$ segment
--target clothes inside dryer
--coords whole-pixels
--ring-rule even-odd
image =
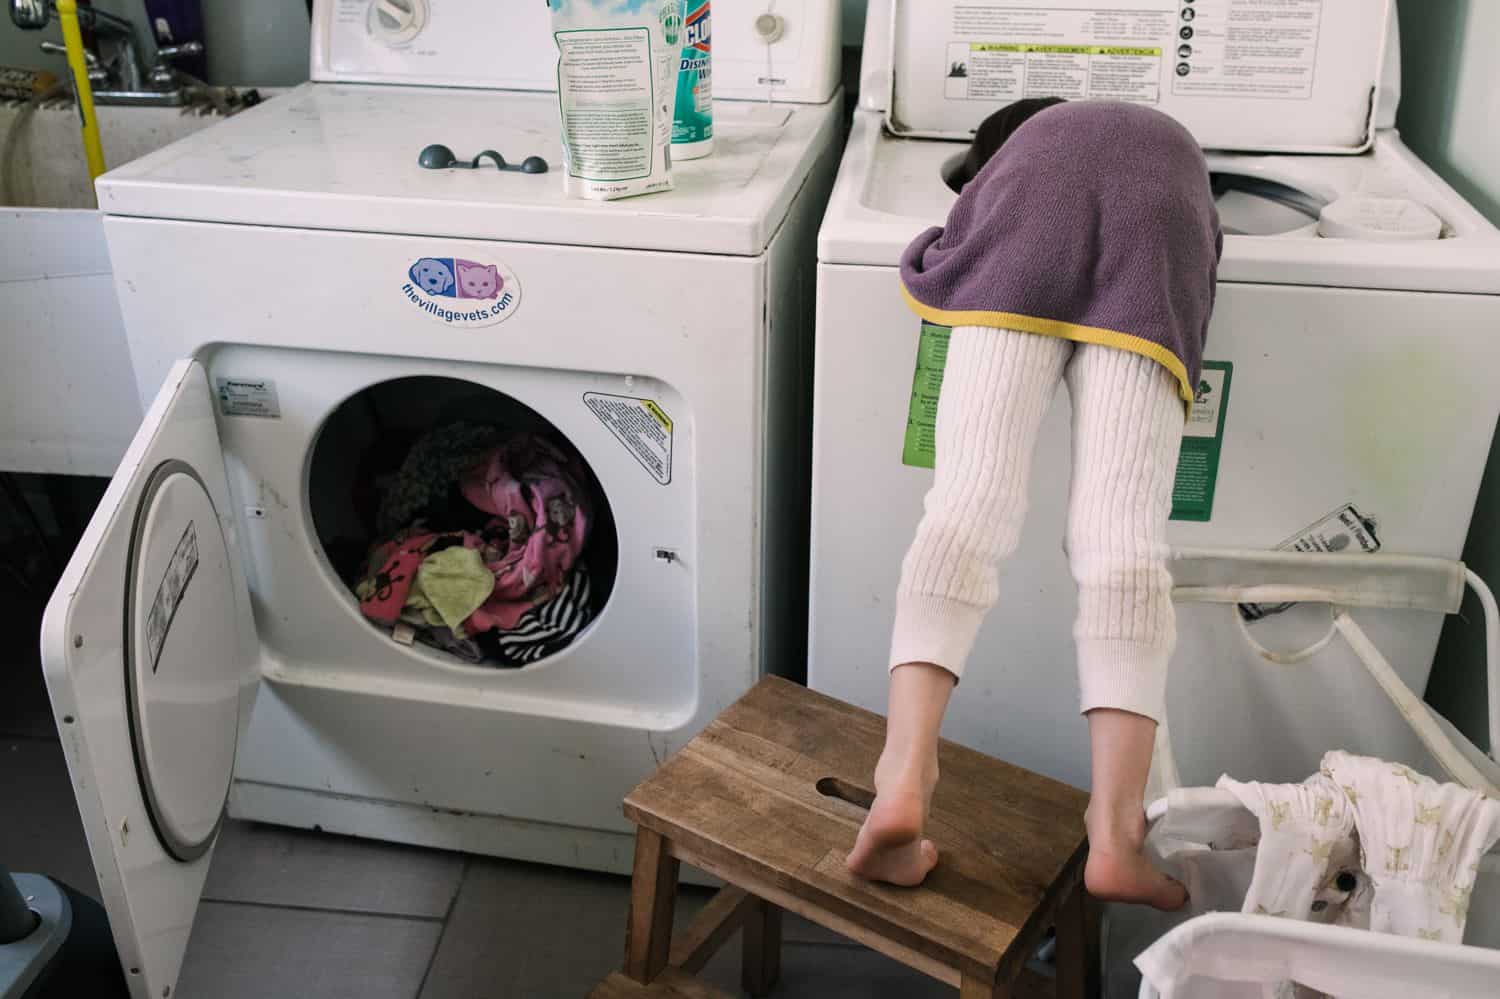
[[[307,485],[313,524],[331,566],[349,588],[364,618],[403,645],[423,645],[475,667],[521,668],[537,664],[569,647],[601,613],[613,588],[619,557],[614,517],[597,477],[574,445],[538,412],[496,391],[457,379],[413,376],[375,384],[343,402],[324,424],[313,450]]]

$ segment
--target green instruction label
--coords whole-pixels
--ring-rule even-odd
[[[948,351],[951,332],[950,328],[923,322],[921,327],[916,370],[914,376],[903,453],[903,463],[909,466],[930,469],[935,467],[936,447],[935,434],[938,403]]]
[[[1205,361],[1184,432],[1174,486],[1171,520],[1206,522],[1211,519],[1226,420],[1233,367],[1231,362]],[[935,468],[937,411],[952,329],[924,322],[921,326],[916,369],[914,373],[905,434],[902,461],[907,466],[930,469]]]
[[[1231,362],[1205,361],[1184,432],[1174,486],[1171,520],[1205,522],[1211,519],[1228,406],[1233,367]]]

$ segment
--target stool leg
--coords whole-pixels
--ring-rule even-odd
[[[1057,999],[1092,999],[1100,994],[1099,943],[1101,911],[1097,902],[1088,896],[1081,880],[1064,902],[1057,916],[1056,939]]]
[[[649,984],[666,968],[669,955],[680,864],[677,859],[669,855],[667,841],[658,833],[642,827],[637,830],[629,914],[627,924],[624,974],[641,984]]]
[[[782,909],[764,900],[757,900],[743,927],[743,955],[742,986],[755,999],[768,995],[776,985],[780,972],[782,941]]]
[[[1009,987],[983,979],[964,976],[961,981],[960,999],[1008,999],[1010,992]]]

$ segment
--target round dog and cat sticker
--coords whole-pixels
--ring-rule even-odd
[[[452,257],[423,257],[410,264],[402,290],[407,302],[434,320],[453,327],[472,328],[494,325],[510,317],[519,307],[521,296],[520,284],[513,272],[502,264]]]

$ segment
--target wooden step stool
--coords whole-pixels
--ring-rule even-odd
[[[788,910],[960,989],[963,999],[1053,994],[1045,979],[1022,969],[1051,926],[1057,927],[1057,997],[1075,999],[1097,994],[1095,907],[1086,903],[1081,880],[1085,858],[1084,792],[945,741],[940,748],[940,780],[927,833],[940,849],[939,865],[919,889],[870,884],[846,872],[845,860],[872,799],[873,773],[884,739],[884,719],[786,681],[768,678],[726,711],[625,799],[625,815],[638,825],[624,968],[593,991],[592,999],[630,999],[647,996],[704,999],[721,995],[692,977],[736,930],[744,931],[744,986],[755,997],[769,993],[779,974],[782,910]],[[717,876],[727,885],[674,945],[671,932],[680,864],[685,862]]]

